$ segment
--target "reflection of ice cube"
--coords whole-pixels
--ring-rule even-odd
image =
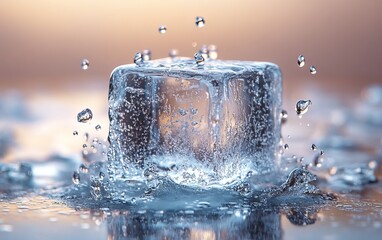
[[[109,107],[110,127],[109,138],[111,145],[108,157],[130,169],[134,166],[138,168],[149,162],[152,156],[160,156],[165,155],[176,156],[183,155],[204,163],[206,168],[214,169],[215,173],[221,171],[229,166],[231,171],[239,170],[243,164],[253,171],[257,172],[270,170],[274,164],[276,150],[280,136],[281,88],[281,75],[277,66],[270,63],[230,61],[207,61],[204,66],[197,66],[193,60],[183,59],[171,60],[166,59],[149,62],[139,66],[135,65],[120,66],[113,71],[110,82],[109,101]],[[175,159],[171,160],[179,166],[185,163]],[[224,170],[224,174],[229,174]]]

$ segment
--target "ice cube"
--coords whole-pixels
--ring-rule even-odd
[[[198,66],[193,59],[181,58],[169,58],[146,62],[140,65],[131,64],[118,67],[112,72],[109,93],[109,110],[110,126],[109,135],[110,147],[108,155],[110,161],[121,164],[123,169],[140,174],[139,170],[159,157],[162,165],[183,167],[193,160],[199,164],[197,170],[216,173],[215,178],[224,178],[239,175],[245,175],[250,171],[254,173],[262,173],[274,169],[280,137],[282,91],[281,74],[277,65],[263,62],[225,61],[218,60],[205,62],[204,66]]]

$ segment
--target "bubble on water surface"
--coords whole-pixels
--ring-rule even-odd
[[[195,19],[195,23],[198,28],[204,27],[205,23],[205,21],[203,17],[197,16]]]
[[[92,120],[93,115],[92,111],[88,108],[87,108],[83,110],[77,114],[77,121],[83,123],[85,123],[91,120]]]
[[[297,61],[297,63],[299,67],[303,67],[305,64],[305,57],[303,55],[299,55]]]

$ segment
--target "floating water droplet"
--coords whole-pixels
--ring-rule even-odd
[[[216,60],[218,57],[218,51],[216,45],[211,44],[211,45],[208,46],[208,58],[214,60]]]
[[[80,175],[78,171],[74,171],[74,172],[72,176],[72,180],[74,184],[78,185],[80,182]]]
[[[89,170],[88,167],[83,164],[81,164],[79,168],[79,169],[82,173],[87,174]]]
[[[146,49],[142,51],[142,59],[143,61],[147,61],[151,60],[151,51],[148,49]]]
[[[143,60],[143,57],[141,52],[137,52],[134,57],[134,63],[138,65],[142,64]]]
[[[312,144],[311,149],[311,150],[316,151],[317,150],[317,146],[314,144]]]
[[[78,131],[73,131],[73,135],[76,136],[78,135]]]
[[[310,69],[310,73],[314,75],[315,74],[317,73],[317,70],[315,66],[311,66]]]
[[[89,68],[89,64],[90,64],[88,60],[89,59],[83,59],[81,65],[81,66],[83,70],[87,70]]]
[[[187,110],[181,109],[178,110],[178,111],[180,115],[185,116],[187,114]]]
[[[200,27],[204,27],[205,23],[205,21],[203,17],[197,16],[195,19],[195,23],[197,27],[202,28]]]
[[[287,144],[285,144],[284,147],[284,149],[287,149],[285,150],[289,149],[289,145]]]
[[[304,114],[308,111],[310,106],[311,106],[312,103],[311,100],[299,100],[296,104],[296,105],[295,109],[297,114],[300,116]]]
[[[88,133],[84,133],[84,140],[87,141],[88,141],[89,138],[89,134]]]
[[[281,113],[281,119],[282,123],[286,123],[287,122],[288,114],[286,110],[282,110]]]
[[[196,52],[194,55],[195,60],[197,64],[197,65],[201,66],[199,65],[204,65],[204,62],[205,60],[200,52]]]
[[[177,49],[171,49],[169,53],[169,57],[173,58],[177,57],[179,53]]]
[[[158,28],[159,33],[163,34],[166,33],[167,29],[166,26],[162,25]]]
[[[206,60],[208,59],[208,46],[206,45],[202,45],[200,49],[199,48],[199,52],[205,61]]]
[[[77,114],[77,121],[83,123],[85,123],[91,120],[93,116],[93,115],[92,111],[88,108],[87,108],[83,110]]]
[[[322,162],[323,160],[320,154],[317,154],[314,159],[313,162],[314,166],[316,167],[320,167],[322,166]]]
[[[88,147],[86,146],[88,145],[84,144],[82,146],[84,149]]]
[[[299,67],[303,67],[305,64],[305,57],[303,55],[299,55],[297,61],[297,63]]]
[[[95,126],[95,128],[97,131],[101,130],[101,126],[99,124]],[[93,141],[94,141],[94,140],[93,139]]]

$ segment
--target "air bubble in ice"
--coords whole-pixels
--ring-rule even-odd
[[[166,26],[162,25],[158,28],[159,33],[163,34],[166,33],[167,29]]]
[[[317,73],[317,70],[315,66],[311,66],[310,69],[310,73],[314,75],[315,74]]]
[[[204,65],[204,62],[205,60],[200,52],[196,52],[194,55],[195,60],[198,66],[199,65]]]
[[[151,51],[148,49],[146,49],[142,51],[142,59],[143,61],[147,61],[151,60]]]
[[[78,185],[80,182],[80,175],[78,171],[74,171],[74,172],[72,176],[72,180],[74,184]]]
[[[299,67],[303,67],[305,64],[305,57],[303,55],[299,55],[297,61],[297,63]]]
[[[196,26],[200,28],[203,27],[204,27],[205,23],[205,21],[203,17],[197,16],[195,20],[195,22]]]
[[[91,120],[93,116],[93,115],[92,111],[88,108],[87,108],[83,110],[77,114],[77,121],[83,123],[85,123]]]
[[[87,70],[89,68],[89,64],[90,64],[88,60],[89,59],[83,59],[81,65],[81,66],[83,70]]]
[[[95,128],[97,131],[101,130],[101,126],[99,124],[95,126]]]
[[[304,114],[308,111],[310,106],[311,106],[312,103],[311,100],[299,100],[296,104],[296,105],[295,109],[297,114],[300,116]]]
[[[134,57],[134,62],[135,64],[140,65],[143,61],[143,57],[141,52],[137,52]]]

